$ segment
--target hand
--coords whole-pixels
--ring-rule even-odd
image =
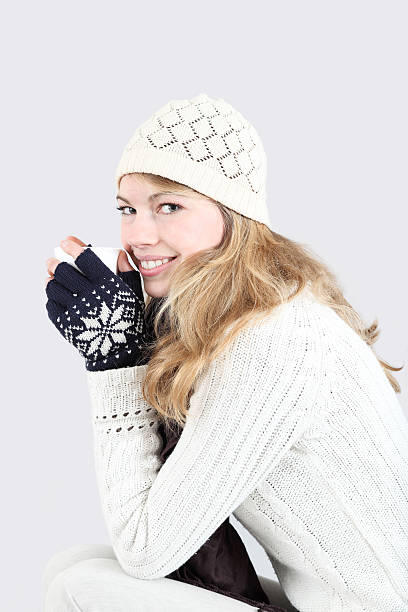
[[[132,286],[132,281],[126,282],[131,279],[131,275],[127,274],[127,272],[134,272],[135,279],[139,274],[129,263],[126,253],[122,250],[119,254],[118,259],[118,275],[130,286]],[[59,262],[61,261],[55,258],[50,258],[47,260],[47,269],[50,275],[45,281],[45,286],[54,277],[54,271]],[[84,247],[93,245],[90,244],[87,245],[77,237],[71,235],[64,239]],[[77,255],[70,252],[71,256],[74,255],[74,257],[80,254],[84,248],[76,251]],[[62,247],[62,244],[59,245],[67,252],[66,248]],[[54,261],[56,265],[53,265]]]
[[[146,339],[146,331],[144,319],[145,308],[140,273],[132,268],[127,259],[125,252],[121,250],[118,261],[119,274],[114,274],[84,243],[75,237],[69,236],[65,247],[61,242],[61,247],[74,258],[75,263],[81,272],[66,262],[62,262],[55,258],[47,260],[48,271],[53,276],[46,281],[46,292],[48,299],[46,306],[49,318],[64,337],[77,348],[85,360],[87,370],[101,370],[142,364],[147,362],[144,346]]]

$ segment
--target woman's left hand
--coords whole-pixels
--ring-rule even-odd
[[[130,266],[125,253],[121,251],[118,262],[120,273],[114,274],[84,243],[70,236],[66,245],[61,242],[61,247],[72,256],[80,272],[67,262],[62,262],[55,258],[47,260],[48,272],[53,276],[46,281],[46,292],[48,299],[46,306],[49,318],[66,340],[75,346],[84,358],[88,370],[103,370],[141,364],[145,362],[143,348],[146,337],[146,331],[144,318],[145,306],[140,274]]]

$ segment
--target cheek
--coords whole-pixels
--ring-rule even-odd
[[[130,250],[131,248],[129,243],[129,239],[130,233],[127,228],[126,225],[122,224],[121,229],[120,236],[121,234],[121,243],[123,247],[127,250]]]
[[[194,227],[195,245],[199,242],[202,248],[209,248],[218,246],[222,239],[224,227],[223,218],[220,212],[217,209],[216,211],[204,219],[200,219],[196,220],[195,229]]]
[[[173,231],[167,235],[168,242],[172,244],[173,248],[180,253],[186,255],[192,253],[197,249],[197,245],[200,239],[200,234],[194,222],[190,222],[173,228]]]
[[[190,218],[187,223],[177,226],[171,234],[171,240],[175,248],[187,255],[202,249],[210,248],[218,246],[222,239],[224,229],[223,220],[221,213],[217,209],[216,214],[211,214],[204,218],[201,214]],[[170,235],[167,237],[170,239]]]

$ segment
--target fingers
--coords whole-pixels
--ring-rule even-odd
[[[88,245],[78,238],[74,236],[70,235],[65,238],[65,240],[75,241],[73,242],[75,242],[81,246],[88,246]]]
[[[72,256],[74,260],[85,250],[84,247],[87,246],[78,239],[74,237],[68,237],[68,238],[60,242],[61,248],[67,253]]]
[[[75,260],[75,264],[87,279],[94,281],[107,277],[114,281],[115,274],[110,269],[90,248],[82,250]]]
[[[53,280],[55,270],[58,264],[61,263],[59,259],[54,258],[50,258],[46,260],[46,266],[49,277],[45,279],[45,286],[47,286],[50,281]]]
[[[46,262],[47,271],[50,275],[54,275],[55,274],[55,270],[59,263],[61,263],[60,260],[57,259],[53,257],[52,257],[46,260]]]
[[[61,248],[66,252],[75,258],[77,256],[84,250],[82,247],[86,247],[91,245],[85,243],[81,240],[75,236],[69,235],[60,243]],[[45,287],[52,280],[55,274],[55,269],[61,261],[53,257],[52,257],[46,260],[46,265],[47,271],[50,276],[45,279]]]
[[[125,251],[121,250],[119,253],[117,264],[118,266],[118,271],[122,272],[126,272],[133,271],[134,269],[129,262],[128,258]]]
[[[48,282],[46,288],[46,292],[47,296],[52,303],[55,303],[59,306],[67,307],[69,305],[73,302],[73,294],[56,280],[55,278],[49,280],[53,282]]]
[[[89,283],[80,272],[77,271],[72,265],[54,258],[49,258],[46,262],[47,266],[47,270],[50,276],[45,282],[45,286],[47,287],[48,283],[55,278],[61,284],[68,288],[72,292],[78,292],[89,289]]]
[[[58,330],[62,334],[61,329],[63,329],[63,325],[60,320],[65,309],[65,306],[59,304],[52,299],[48,299],[46,303],[46,308],[48,315],[49,319],[56,325]]]
[[[56,266],[54,273],[54,279],[61,285],[69,291],[71,295],[78,294],[88,291],[92,289],[92,283],[79,271],[70,264],[63,261]]]

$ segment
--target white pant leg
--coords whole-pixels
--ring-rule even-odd
[[[167,578],[148,580],[137,579],[125,573],[116,559],[90,558],[75,563],[59,573],[52,581],[46,593],[44,612],[193,612],[253,612],[259,609],[236,599],[185,583]]]
[[[70,547],[54,554],[48,561],[43,571],[42,578],[42,596],[43,598],[41,611],[44,607],[45,597],[51,583],[58,574],[69,567],[80,561],[93,558],[105,558],[116,559],[112,546],[101,544],[83,544]]]

